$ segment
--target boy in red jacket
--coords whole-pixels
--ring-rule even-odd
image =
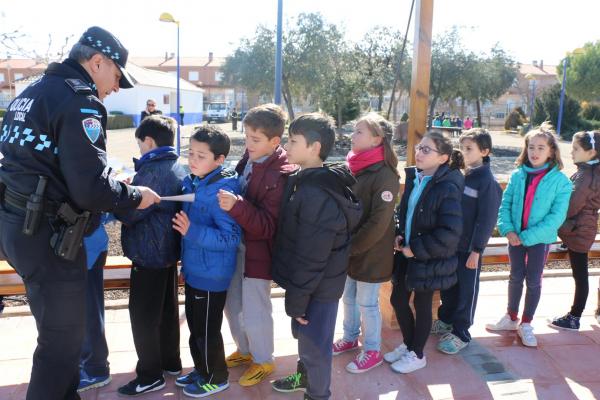
[[[229,368],[247,364],[251,364],[239,380],[240,386],[251,386],[259,383],[274,371],[274,346],[272,308],[270,297],[271,283],[271,257],[281,201],[287,177],[295,168],[288,163],[286,152],[280,145],[285,126],[286,115],[278,105],[268,104],[253,108],[248,112],[243,121],[246,137],[246,151],[236,168],[240,180],[241,196],[224,191],[219,192],[219,205],[242,227],[244,240],[239,246],[237,268],[229,289],[225,307],[225,314],[238,349],[226,359]]]

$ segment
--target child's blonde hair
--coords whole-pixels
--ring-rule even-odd
[[[524,165],[529,162],[528,155],[528,147],[532,138],[537,137],[543,137],[552,150],[552,154],[549,167],[552,168],[556,166],[559,170],[563,170],[563,164],[560,153],[557,136],[550,122],[546,121],[536,128],[528,132],[525,136],[525,144],[515,163],[517,167]]]
[[[376,113],[370,113],[357,120],[356,124],[363,122],[367,127],[370,134],[375,137],[381,137],[384,150],[384,162],[399,176],[398,168],[398,158],[394,151],[392,143],[393,129],[394,129],[392,124],[380,115]]]

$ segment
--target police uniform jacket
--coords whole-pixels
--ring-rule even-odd
[[[0,169],[0,180],[14,191],[27,195],[34,192],[40,175],[48,176],[47,199],[58,202],[68,201],[74,207],[96,213],[136,207],[141,201],[141,195],[138,189],[111,178],[106,156],[106,132],[107,112],[99,98],[93,80],[79,63],[70,58],[61,63],[52,63],[41,78],[30,85],[8,107],[0,132],[0,152],[3,156]]]

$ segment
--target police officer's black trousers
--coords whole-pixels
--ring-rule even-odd
[[[13,266],[24,281],[31,311],[36,321],[38,331],[37,346],[33,356],[33,365],[26,400],[49,400],[76,399],[80,398],[76,391],[79,381],[79,360],[84,333],[85,303],[85,279],[87,270],[84,250],[80,251],[75,261],[69,262],[61,259],[54,254],[49,244],[52,232],[46,216],[42,220],[38,232],[31,237],[22,235],[23,213],[0,205],[0,252],[5,254],[9,263]]]

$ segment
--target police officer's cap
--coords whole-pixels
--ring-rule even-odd
[[[80,44],[96,49],[110,59],[113,60],[122,73],[119,83],[120,88],[133,88],[133,81],[125,69],[128,56],[128,51],[114,35],[102,28],[95,26],[87,29],[83,34],[79,40]]]

